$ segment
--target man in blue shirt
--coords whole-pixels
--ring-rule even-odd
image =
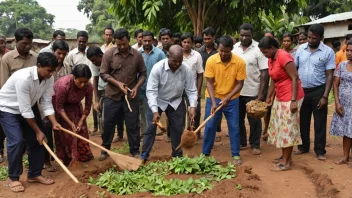
[[[152,122],[153,114],[151,110],[149,110],[148,103],[146,96],[146,89],[147,81],[149,77],[149,75],[154,65],[161,60],[166,58],[165,53],[160,49],[153,46],[153,41],[154,35],[152,32],[148,31],[144,31],[142,34],[142,46],[139,50],[141,53],[143,57],[147,70],[147,79],[144,83],[140,88],[139,94],[140,106],[140,114],[141,128],[142,136],[146,130],[151,122]]]
[[[333,72],[335,68],[335,55],[333,50],[322,42],[324,33],[324,27],[320,24],[313,24],[308,31],[308,43],[302,44],[298,49],[295,56],[295,62],[298,68],[298,72],[305,94],[300,114],[300,126],[302,141],[302,145],[298,146],[298,151],[295,151],[294,154],[301,154],[309,152],[310,146],[310,130],[311,118],[312,112],[314,119],[314,134],[315,132],[314,149],[318,160],[326,160],[325,154],[326,136],[327,110],[328,96],[332,86],[333,78]]]

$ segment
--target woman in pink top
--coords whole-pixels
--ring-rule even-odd
[[[271,171],[281,171],[290,169],[290,165],[292,161],[291,155],[293,148],[293,146],[302,144],[300,133],[300,127],[299,123],[300,119],[300,113],[299,113],[303,100],[304,94],[294,61],[291,55],[285,51],[280,49],[277,41],[270,37],[263,37],[260,41],[258,46],[263,54],[269,59],[268,62],[269,74],[273,82],[270,85],[266,101],[272,108],[270,121],[268,131],[269,136],[268,143],[282,149],[282,156],[276,160],[278,164],[271,167]],[[272,96],[275,92],[277,94],[273,102],[272,100]]]

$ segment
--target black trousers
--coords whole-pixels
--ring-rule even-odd
[[[119,118],[121,118],[121,112],[122,112],[126,125],[128,141],[130,148],[130,152],[132,156],[140,154],[140,149],[139,151],[140,143],[140,137],[139,116],[139,103],[138,99],[129,100],[130,105],[132,110],[132,112],[128,109],[128,105],[124,99],[119,100],[121,101],[116,101],[109,98],[105,97],[104,102],[104,131],[101,136],[103,141],[102,145],[109,150],[111,147],[111,145],[114,135],[116,123]],[[105,152],[101,152],[105,154]]]
[[[240,136],[240,144],[243,146],[247,146],[247,137],[245,125],[246,109],[246,104],[251,101],[257,99],[257,97],[241,96],[239,98],[239,116]],[[254,118],[249,116],[247,116],[248,122],[249,120],[250,130],[249,143],[251,148],[253,149],[261,147],[260,146],[260,141],[262,129],[262,124],[261,119]]]
[[[0,154],[3,155],[4,153],[4,143],[6,136],[1,125],[0,126]]]
[[[326,152],[325,148],[326,142],[326,133],[327,115],[328,109],[326,105],[323,109],[318,109],[317,106],[324,93],[325,89],[325,85],[308,90],[305,90],[305,96],[302,105],[300,113],[300,129],[302,141],[302,145],[299,145],[298,148],[300,151],[307,152],[310,150],[310,129],[311,119],[312,113],[314,118],[314,136],[315,134],[314,143],[314,150],[317,155],[324,155]]]
[[[53,152],[54,150],[53,135],[52,124],[48,118],[47,117],[43,119],[43,133],[45,134],[47,141],[48,146],[50,147]],[[45,150],[45,160],[53,160],[51,156],[47,150]]]

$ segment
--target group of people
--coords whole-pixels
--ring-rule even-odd
[[[95,159],[88,143],[66,133],[62,129],[68,129],[88,139],[89,134],[86,120],[92,108],[102,116],[102,145],[109,150],[114,140],[115,127],[118,131],[118,138],[122,139],[125,126],[131,156],[147,161],[155,140],[157,127],[155,123],[159,121],[162,113],[166,113],[168,137],[171,143],[172,157],[182,157],[182,149],[176,150],[180,143],[182,134],[186,127],[196,128],[200,125],[201,109],[201,96],[203,80],[206,79],[205,104],[205,117],[214,116],[205,126],[202,148],[202,153],[209,156],[217,138],[217,132],[221,132],[221,121],[223,114],[227,122],[233,163],[238,166],[243,163],[239,151],[247,146],[247,135],[245,126],[246,104],[254,99],[266,102],[270,107],[264,119],[264,133],[261,119],[247,116],[250,128],[249,144],[254,155],[261,155],[260,144],[261,137],[282,150],[282,155],[273,161],[272,171],[290,170],[293,154],[297,155],[308,153],[310,148],[310,121],[313,112],[315,137],[314,148],[318,160],[326,160],[325,154],[328,96],[334,80],[334,91],[336,108],[331,129],[331,134],[343,136],[344,150],[344,158],[335,163],[339,164],[348,163],[351,144],[350,120],[347,112],[352,111],[348,94],[350,90],[349,80],[352,69],[352,42],[346,42],[345,53],[347,60],[336,64],[334,51],[323,43],[324,27],[319,24],[314,24],[308,29],[308,33],[299,33],[298,38],[299,44],[293,48],[294,38],[289,32],[282,37],[282,48],[272,32],[267,32],[259,42],[253,40],[254,27],[250,24],[242,24],[239,29],[239,42],[235,43],[231,36],[222,36],[215,42],[215,30],[208,26],[202,33],[202,45],[194,46],[199,38],[187,32],[183,34],[172,34],[171,30],[162,27],[156,40],[152,31],[137,30],[134,35],[137,43],[130,47],[130,33],[124,28],[117,29],[105,28],[103,36],[106,43],[102,46],[87,46],[89,37],[86,31],[77,32],[77,47],[70,51],[63,31],[54,31],[52,43],[37,54],[31,51],[33,35],[31,31],[25,28],[20,28],[15,31],[16,48],[9,52],[4,46],[5,38],[0,36],[0,125],[0,156],[0,160],[4,162],[3,143],[6,135],[6,146],[9,170],[10,189],[15,192],[21,192],[25,190],[19,178],[22,173],[22,155],[27,151],[29,162],[27,182],[37,182],[48,185],[55,182],[41,174],[43,166],[48,171],[58,171],[51,163],[52,159],[42,145],[45,140],[52,150],[55,142],[56,154],[68,167],[78,162],[84,162]],[[98,160],[104,160],[110,156],[103,150]],[[334,76],[335,64],[339,66]],[[297,144],[298,150],[292,151]],[[185,126],[187,118],[189,125]],[[141,138],[143,143],[140,149]]]

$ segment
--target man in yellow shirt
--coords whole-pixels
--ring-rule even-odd
[[[244,80],[246,77],[246,64],[244,60],[231,52],[233,48],[233,39],[229,36],[221,36],[218,53],[210,57],[207,61],[205,69],[205,75],[207,83],[206,98],[206,103],[205,118],[211,115],[219,105],[223,105],[222,109],[215,113],[214,117],[206,124],[204,134],[204,140],[202,149],[202,153],[206,155],[210,155],[214,142],[217,124],[221,118],[223,112],[227,121],[229,132],[231,151],[234,159],[233,164],[238,165],[242,164],[240,157],[240,144],[239,121],[239,98],[240,92],[243,86]]]
[[[336,69],[338,69],[338,65],[342,62],[346,61],[347,59],[346,55],[346,51],[347,45],[346,45],[351,38],[352,38],[352,34],[347,34],[345,38],[345,42],[343,46],[341,48],[335,55]]]

